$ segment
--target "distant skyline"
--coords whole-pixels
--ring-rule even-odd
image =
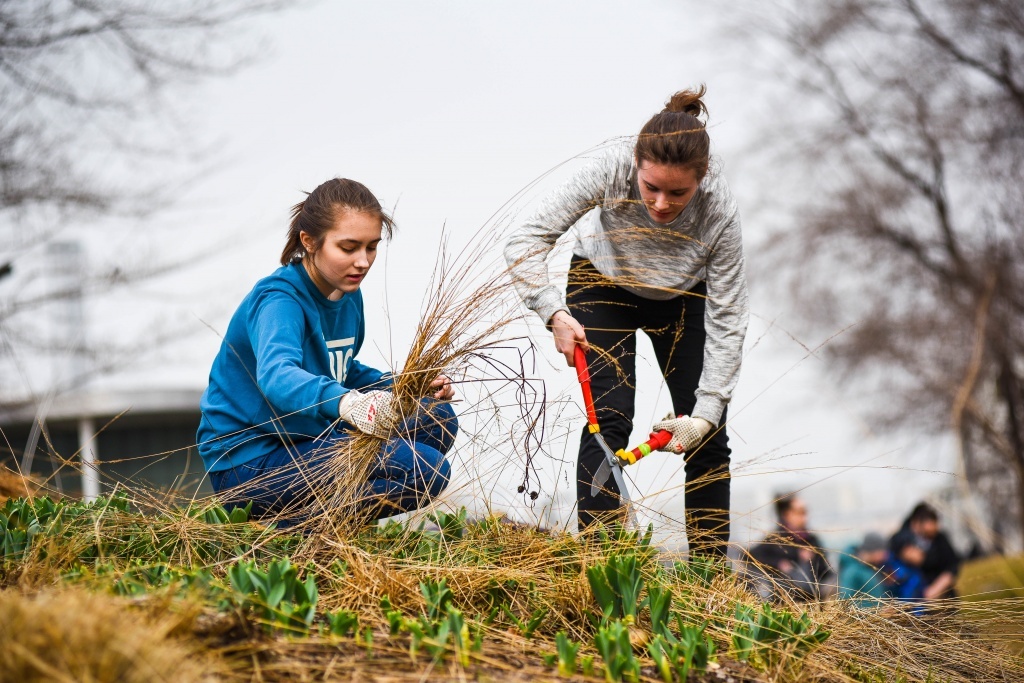
[[[770,291],[758,275],[758,250],[770,221],[779,221],[762,200],[779,173],[748,152],[768,132],[762,75],[773,57],[736,38],[712,5],[651,0],[624,5],[616,2],[566,3],[321,3],[259,19],[257,33],[265,34],[270,52],[238,74],[190,89],[180,103],[198,138],[221,141],[214,168],[184,193],[178,206],[118,239],[114,253],[88,243],[90,262],[166,257],[208,245],[217,253],[202,263],[89,306],[90,334],[110,335],[155,317],[180,327],[182,343],[147,353],[131,370],[101,381],[106,386],[202,387],[232,310],[255,282],[276,267],[291,205],[327,177],[343,175],[365,182],[396,213],[399,229],[364,284],[368,339],[359,360],[383,367],[391,351],[400,362],[411,338],[443,228],[453,249],[460,249],[489,224],[494,232],[515,222],[516,216],[572,169],[572,161],[491,220],[518,193],[550,170],[611,138],[634,134],[676,89],[707,83],[711,139],[742,210],[753,314],[740,381],[730,412],[733,455],[734,542],[747,543],[772,525],[771,495],[800,488],[810,503],[811,522],[832,542],[854,540],[872,527],[885,532],[929,491],[952,485],[953,449],[946,443],[875,434],[858,418],[858,404],[824,374],[824,362],[788,334],[786,293]],[[682,470],[680,459],[659,455],[633,469],[635,499],[659,490],[650,503],[669,518],[681,520]],[[634,438],[644,439],[650,424],[670,407],[645,339],[646,362],[638,362],[640,394]],[[538,368],[551,396],[578,400],[575,378],[555,354],[549,336],[532,316],[530,329],[545,359]],[[518,472],[513,464],[493,475],[495,505],[524,520],[530,515],[516,489]],[[552,462],[548,491],[564,524],[574,495]],[[549,448],[572,462],[583,417],[581,412]],[[490,462],[456,462],[456,472],[491,471]],[[454,500],[467,505],[479,499],[479,484],[459,496],[457,473]],[[679,532],[663,517],[653,517],[657,526]]]

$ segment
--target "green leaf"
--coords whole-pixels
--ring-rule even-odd
[[[217,505],[212,509],[215,519],[215,523],[226,524],[229,522],[229,516],[227,512],[223,506]]]
[[[555,637],[558,661],[558,674],[564,676],[571,676],[575,674],[577,669],[577,656],[580,644],[570,641],[565,632],[559,631]]]
[[[280,604],[285,594],[287,587],[283,581],[274,585],[265,599],[266,604],[269,608],[274,609]]]
[[[525,628],[521,628],[522,634],[525,638],[530,639],[533,635],[548,613],[548,609],[542,607],[535,610],[525,625]]]
[[[336,613],[329,612],[325,615],[330,626],[329,631],[332,635],[345,637],[354,634],[358,628],[358,614],[354,612],[346,610],[341,610]]]
[[[227,572],[230,584],[235,591],[244,595],[247,595],[253,592],[253,585],[250,579],[248,571],[250,568],[249,564],[243,561],[230,566]]]
[[[647,604],[650,615],[652,626],[652,632],[655,634],[663,633],[669,630],[667,623],[671,608],[673,595],[671,590],[657,585],[648,586],[648,593]]]
[[[268,577],[254,566],[248,567],[246,573],[250,583],[257,593],[262,597],[266,596],[270,590],[270,585]]]
[[[633,654],[629,638],[628,630],[621,620],[615,620],[601,627],[595,635],[594,644],[601,655],[605,665],[605,676],[607,681],[612,682],[627,679],[633,681],[639,680],[640,666]]]
[[[587,577],[593,596],[604,614],[611,617],[622,616],[615,613],[616,609],[616,598],[615,594],[607,580],[603,566],[596,565],[587,568],[586,573]]]
[[[672,683],[672,670],[670,666],[668,657],[665,651],[668,646],[661,634],[656,634],[647,645],[649,654],[663,680],[667,683]]]

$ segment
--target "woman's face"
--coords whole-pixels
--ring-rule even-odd
[[[806,530],[808,521],[808,512],[807,507],[802,499],[795,498],[788,509],[782,516],[782,522],[785,527],[792,531],[802,531]]]
[[[939,525],[937,520],[926,519],[911,521],[910,528],[917,535],[928,540],[933,540],[937,535],[939,531]]]
[[[700,183],[693,168],[663,164],[643,160],[637,162],[637,176],[640,195],[651,218],[658,223],[669,223],[676,219],[692,199]]]
[[[304,232],[299,235],[312,266],[311,276],[322,293],[329,298],[334,292],[348,293],[356,291],[375,260],[378,246],[382,236],[382,225],[379,217],[360,211],[347,210],[340,212],[333,227],[325,233],[323,241],[319,247],[311,236]]]

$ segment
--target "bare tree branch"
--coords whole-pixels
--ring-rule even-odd
[[[85,271],[79,282],[48,284],[45,245],[60,237],[63,227],[72,224],[79,235],[103,229],[102,223],[120,219],[148,220],[171,203],[180,188],[201,170],[193,159],[207,151],[191,132],[172,126],[176,103],[165,99],[202,80],[234,73],[257,57],[261,47],[249,19],[295,5],[284,0],[168,0],[156,3],[146,0],[7,0],[0,2],[0,327],[4,328],[0,356],[0,403],[33,399],[15,387],[28,385],[19,366],[34,355],[44,356],[68,348],[69,340],[55,339],[38,324],[42,313],[63,301],[111,294],[196,263],[196,255],[162,258],[139,269],[128,265],[104,272]],[[74,350],[97,373],[114,366],[102,358],[109,353],[116,359],[137,346],[127,337],[114,349],[93,341]],[[121,164],[160,172],[135,172],[128,192]],[[189,171],[169,171],[170,163],[193,166]]]
[[[1024,59],[1024,3],[1001,0],[937,0],[926,7],[917,0],[823,0],[782,17],[773,34],[793,57],[794,81],[806,96],[827,107],[828,115],[805,121],[812,141],[798,158],[805,203],[816,208],[799,211],[796,228],[772,236],[775,272],[792,280],[806,328],[824,332],[855,324],[826,350],[841,375],[869,392],[887,396],[873,416],[900,429],[926,433],[939,426],[961,435],[969,485],[986,501],[993,526],[1014,532],[1013,545],[1024,543],[1024,222],[1024,189],[1015,170],[1024,169],[1024,88],[1019,67]],[[806,256],[795,263],[788,256],[796,249]],[[822,167],[838,169],[832,174],[821,174]]]
[[[920,32],[942,50],[953,57],[959,62],[983,74],[999,84],[1010,94],[1024,113],[1024,85],[1017,83],[1014,77],[1012,57],[1009,50],[1001,50],[999,57],[999,69],[987,63],[982,59],[971,55],[952,38],[941,30],[925,14],[916,0],[904,0],[905,5],[917,22]],[[1020,16],[1007,12],[1006,17],[1011,18]],[[1017,31],[1021,30],[1018,24]]]

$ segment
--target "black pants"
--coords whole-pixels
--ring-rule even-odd
[[[669,388],[675,413],[689,415],[697,402],[695,394],[703,366],[705,335],[704,321],[706,286],[703,282],[688,293],[669,300],[651,300],[634,295],[601,275],[588,260],[574,255],[569,276],[567,303],[571,313],[585,328],[591,351],[587,354],[596,411],[602,434],[612,450],[636,446],[627,442],[633,427],[636,380],[636,333],[639,328],[650,337],[660,367]],[[719,428],[713,429],[704,442],[686,455],[685,520],[690,553],[724,555],[729,537],[730,482],[729,473],[730,450],[725,428],[726,416],[724,412]],[[621,508],[618,488],[611,478],[597,497],[590,494],[593,473],[605,457],[593,436],[584,427],[578,456],[577,487],[579,523],[581,531],[596,521],[617,519]],[[596,350],[606,353],[613,361],[601,357]]]

